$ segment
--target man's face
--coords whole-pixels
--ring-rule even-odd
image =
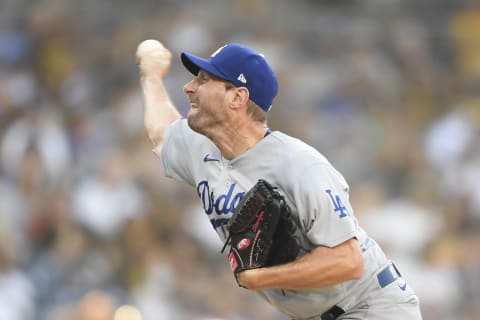
[[[227,119],[226,107],[228,104],[228,90],[225,81],[214,76],[202,70],[194,78],[184,86],[184,91],[190,102],[191,107],[187,116],[189,125],[191,129],[199,133],[204,134],[208,131],[221,126]]]

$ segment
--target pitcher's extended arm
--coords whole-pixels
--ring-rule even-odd
[[[169,70],[172,56],[169,50],[164,47],[158,40],[145,40],[137,46],[136,59],[140,72],[140,82],[143,93],[144,105],[144,124],[149,138],[153,146],[153,152],[160,155],[163,140],[166,130],[171,123],[181,117],[179,113],[173,104],[164,85],[163,80]]]
[[[363,274],[364,267],[362,253],[356,238],[352,238],[337,246],[332,248],[321,246],[316,247],[313,251],[292,262],[276,266],[247,270],[238,273],[237,280],[240,284],[247,288],[254,290],[279,289],[290,289],[294,290],[311,289],[319,288],[338,284],[342,282],[355,279],[360,279]]]

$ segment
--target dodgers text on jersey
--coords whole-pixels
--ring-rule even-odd
[[[209,217],[212,224],[215,229],[224,224],[227,223],[239,202],[245,193],[245,192],[235,192],[236,183],[231,184],[228,190],[225,194],[215,195],[207,180],[203,180],[197,184],[197,193],[202,203],[205,212]]]

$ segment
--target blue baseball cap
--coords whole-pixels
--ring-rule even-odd
[[[270,110],[274,99],[278,91],[278,82],[275,74],[263,55],[257,53],[249,48],[239,44],[228,44],[216,50],[210,57],[206,59],[184,52],[181,55],[181,60],[184,65],[192,74],[197,75],[200,69],[201,69],[217,77],[230,82],[239,87],[245,87],[249,90],[250,99],[256,103],[262,110],[266,111]]]

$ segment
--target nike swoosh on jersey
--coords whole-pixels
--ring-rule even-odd
[[[203,159],[204,162],[217,161],[218,163],[219,159],[213,158],[210,157],[208,153]]]

